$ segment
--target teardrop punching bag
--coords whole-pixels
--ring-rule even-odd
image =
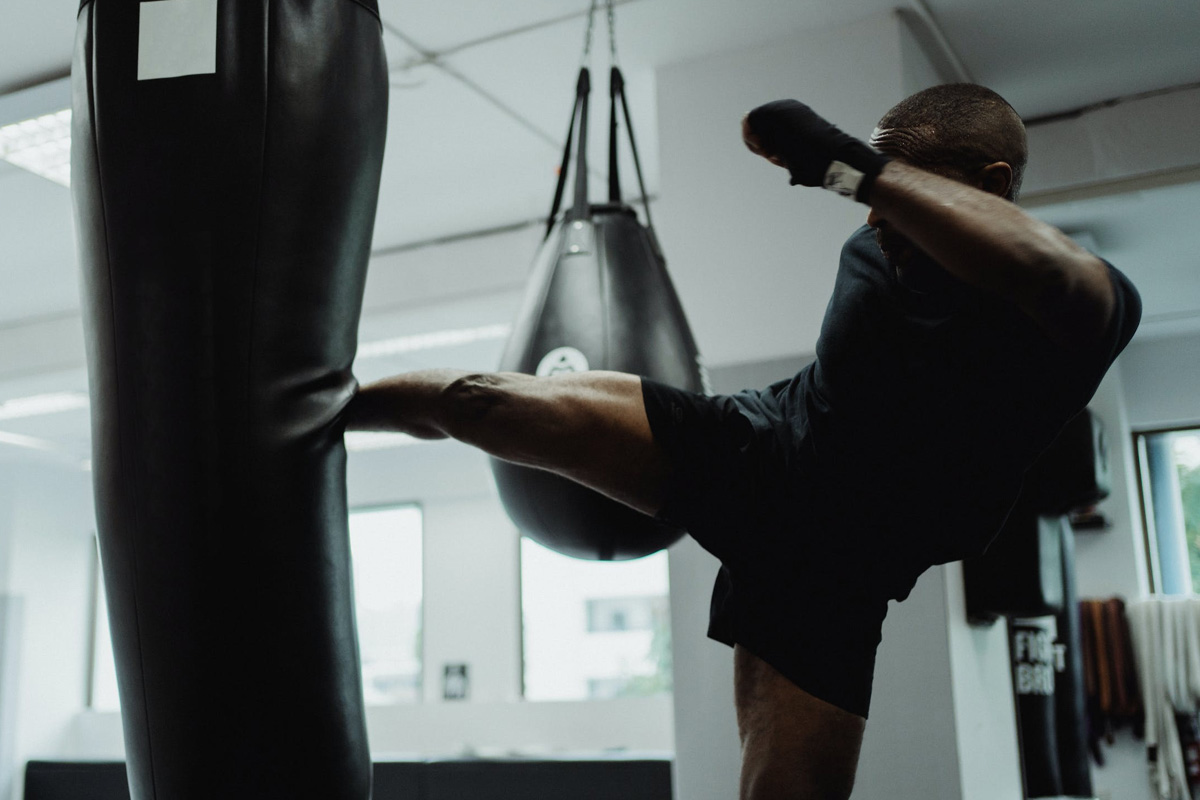
[[[371,781],[350,573],[341,413],[356,388],[351,371],[384,150],[389,85],[375,0],[188,0],[184,2],[85,1],[80,8],[73,68],[72,186],[81,259],[92,409],[93,463],[98,529],[119,689],[131,793],[133,800],[368,799]]]
[[[588,204],[586,147],[590,80],[587,68],[582,69],[546,236],[536,258],[525,300],[501,360],[500,370],[542,375],[593,369],[627,372],[700,393],[706,388],[697,348],[654,235],[619,69],[611,68],[611,114],[609,157],[609,203]],[[504,508],[523,533],[541,544],[560,553],[584,559],[615,560],[638,558],[667,547],[684,533],[563,477],[493,459],[493,472]],[[641,226],[633,209],[622,203],[616,156],[617,108],[623,110],[647,215],[647,226]],[[557,220],[570,159],[576,118],[579,123],[574,205]]]

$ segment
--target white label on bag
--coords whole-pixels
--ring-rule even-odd
[[[217,12],[218,0],[155,0],[140,3],[138,58],[138,81],[216,73]]]
[[[580,351],[571,347],[560,347],[552,350],[541,359],[535,371],[536,376],[544,377],[558,374],[584,372],[589,371],[589,364],[585,355]]]

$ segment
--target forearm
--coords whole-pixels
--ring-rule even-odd
[[[448,437],[442,422],[441,399],[446,389],[456,380],[470,374],[462,370],[434,369],[402,374],[375,382],[360,388],[346,412],[347,430],[399,432],[425,439],[439,439]]]
[[[1029,216],[1011,202],[975,188],[893,160],[882,171],[871,190],[869,199],[875,213],[949,272],[965,282],[1012,301],[1041,324],[1052,338],[1070,346],[1096,340],[1104,332],[1113,307],[1112,290],[1104,264],[1055,228]]]

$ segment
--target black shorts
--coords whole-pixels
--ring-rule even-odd
[[[808,693],[865,718],[869,708],[875,658],[889,595],[878,579],[879,560],[856,532],[838,524],[838,509],[822,496],[802,408],[787,408],[787,394],[771,389],[708,397],[642,379],[643,395],[651,430],[674,464],[661,519],[685,529],[722,563],[713,594],[708,635],[717,641],[746,648]]]

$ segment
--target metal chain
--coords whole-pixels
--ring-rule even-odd
[[[617,56],[615,30],[615,23],[614,0],[606,0],[607,10],[607,19],[609,34],[611,63],[616,66],[617,60]]]
[[[582,59],[582,63],[586,65],[590,57],[590,53],[592,44],[595,16],[599,0],[591,0],[591,4],[588,13],[588,21],[585,36],[585,40]]]

